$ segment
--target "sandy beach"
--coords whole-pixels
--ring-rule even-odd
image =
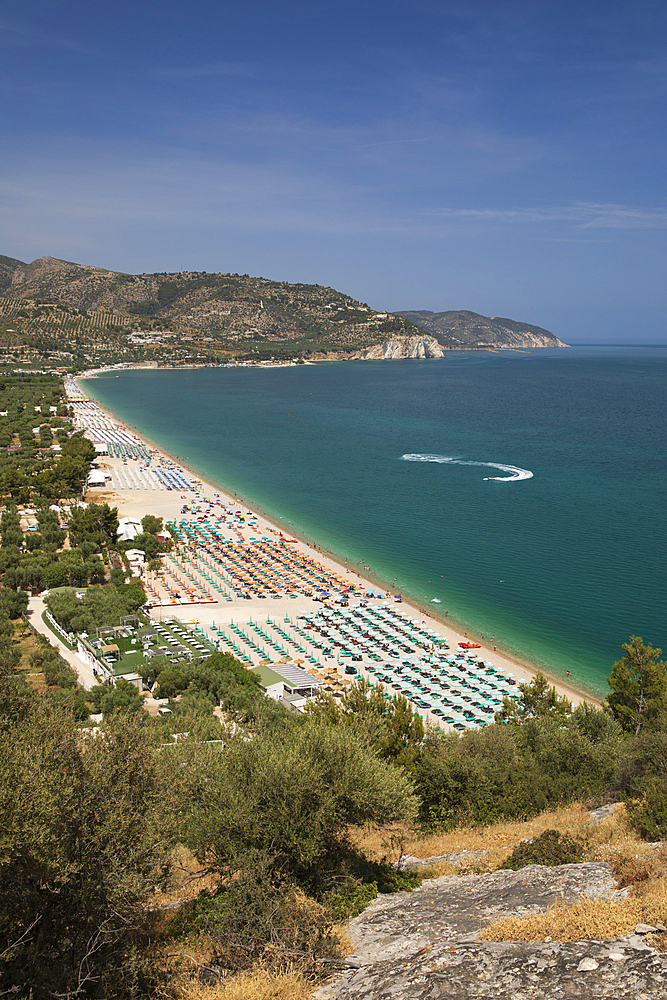
[[[348,586],[357,585],[357,593],[350,597],[350,607],[358,606],[367,588],[380,593],[378,581],[358,573],[359,567],[339,563],[333,556],[290,535],[281,526],[218,485],[203,481],[185,465],[119,422],[114,414],[89,397],[75,379],[67,382],[68,397],[75,410],[77,427],[86,428],[97,423],[102,427],[97,436],[104,435],[104,428],[115,427],[120,433],[119,440],[139,441],[150,454],[150,461],[121,455],[101,455],[95,466],[109,478],[104,486],[89,489],[86,498],[90,502],[106,502],[118,507],[119,516],[140,519],[149,513],[178,524],[182,518],[194,518],[197,525],[207,529],[213,525],[220,538],[240,545],[240,539],[278,540],[282,536],[290,537],[289,547],[295,559],[313,560],[324,572],[344,581]],[[259,622],[323,611],[322,603],[301,593],[288,597],[240,597],[229,588],[227,598],[214,592],[210,602],[154,607],[151,612],[153,618],[170,617],[186,621],[197,620],[205,630],[211,626],[252,621]],[[518,682],[532,680],[536,671],[506,655],[491,636],[483,638],[457,629],[454,623],[438,621],[426,609],[404,600],[395,608],[439,636],[446,637],[452,649],[462,642],[480,644],[475,651],[481,660],[494,662],[496,671],[515,676]],[[195,483],[195,489],[166,488],[156,477],[172,469],[179,469],[184,479]],[[558,692],[568,697],[575,706],[585,701],[596,704],[595,697],[552,678]],[[144,580],[152,583],[158,599],[164,597],[159,576],[144,573]],[[232,510],[241,512],[245,522],[226,516]],[[172,563],[171,570],[174,580],[179,573]],[[200,589],[205,586],[203,579],[196,577]],[[190,508],[187,514],[181,513],[184,506]],[[390,601],[392,592],[383,592]]]

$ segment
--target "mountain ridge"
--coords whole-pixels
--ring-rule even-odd
[[[129,359],[176,363],[195,360],[213,362],[235,357],[263,359],[271,357],[344,358],[437,357],[442,350],[504,347],[561,346],[561,342],[546,330],[511,320],[495,321],[471,312],[444,313],[379,311],[329,286],[279,281],[244,274],[191,271],[132,274],[45,256],[28,263],[0,255],[0,338],[9,346],[20,342],[25,350],[37,345],[42,354],[67,348],[77,359],[91,360],[91,349],[96,361]],[[428,346],[434,337],[437,342],[434,349]]]

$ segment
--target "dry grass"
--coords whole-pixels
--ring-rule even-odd
[[[214,876],[208,873],[187,848],[179,845],[172,854],[173,865],[168,885],[163,891],[154,894],[149,902],[155,906],[161,906],[176,901],[195,898],[203,889],[214,890],[217,884]]]
[[[30,671],[29,657],[38,647],[38,643],[37,638],[28,625],[22,621],[18,620],[14,622],[14,633],[12,642],[13,646],[18,647],[21,654],[21,662],[18,669]]]
[[[212,968],[212,963],[224,960],[224,954],[216,959],[211,939],[204,933],[191,933],[180,939],[172,937],[171,921],[176,910],[153,913],[151,929],[152,955],[162,967],[170,969],[172,974],[163,994],[164,1000],[307,1000],[331,971],[331,965],[320,965],[315,973],[309,960],[291,960],[289,950],[292,945],[288,937],[286,944],[287,953],[267,947],[264,956],[252,970],[234,973],[223,970],[221,980],[199,979],[197,973]],[[343,957],[352,953],[353,949],[346,926],[336,924],[328,930],[325,941],[321,939],[321,925],[328,922],[328,915],[320,903],[297,891],[286,902],[286,927],[302,928],[301,939],[292,946],[302,950],[295,954],[307,954],[309,949],[331,957]],[[177,851],[175,869],[167,891],[154,894],[152,903],[159,906],[174,901],[193,899],[203,889],[214,889],[216,884],[187,849],[180,846]]]
[[[579,802],[537,815],[528,821],[507,821],[484,827],[460,827],[450,832],[422,835],[406,826],[358,828],[350,832],[354,843],[373,858],[385,856],[392,861],[397,860],[401,853],[421,858],[435,857],[464,852],[486,852],[478,866],[479,870],[490,871],[496,870],[520,841],[538,836],[548,828],[578,835],[595,828],[587,827],[591,817],[588,809]],[[438,863],[433,868],[438,874],[445,873],[447,867],[459,873],[461,865],[449,866],[445,863]],[[603,839],[610,837],[614,825],[613,817],[605,822],[609,827],[609,832],[605,832]]]
[[[615,867],[621,859],[654,856],[655,852],[649,843],[641,840],[638,835],[628,824],[625,806],[621,804],[617,806],[610,817],[598,824],[587,828],[586,832],[588,845],[586,860],[590,861],[609,862]]]
[[[624,806],[617,806],[610,818],[591,826],[589,809],[578,803],[542,814],[526,822],[505,822],[482,828],[462,828],[446,833],[423,836],[408,827],[360,828],[350,831],[353,842],[373,857],[394,860],[402,853],[424,858],[464,852],[486,852],[479,863],[462,861],[455,866],[440,862],[427,875],[495,870],[521,840],[537,836],[549,828],[583,838],[587,844],[586,860],[610,862],[620,887],[630,887],[630,896],[617,902],[582,898],[570,905],[559,901],[544,913],[525,918],[509,918],[491,923],[479,935],[485,941],[538,941],[547,939],[563,942],[591,939],[612,939],[631,932],[638,923],[667,924],[667,843],[660,850],[640,841],[627,824]],[[213,984],[191,979],[192,961],[178,960],[179,975],[170,983],[169,995],[172,1000],[308,1000],[322,980],[297,965],[277,970],[266,963]],[[156,903],[194,896],[208,881],[198,878],[202,869],[190,853],[181,848],[178,859],[180,868],[168,892],[155,897]],[[210,944],[202,940],[188,942],[188,953],[204,966],[209,961]],[[339,955],[344,956],[352,951],[345,927],[336,928]],[[667,932],[647,937],[648,944],[667,951]]]
[[[607,939],[619,937],[632,931],[638,923],[667,925],[667,843],[657,849],[648,844],[636,840],[627,828],[624,809],[619,807],[611,818],[593,829],[590,840],[594,841],[589,852],[589,860],[604,860],[611,863],[619,888],[630,888],[628,898],[617,901],[581,898],[572,904],[557,902],[544,913],[525,918],[511,917],[490,923],[480,934],[482,940],[503,941],[521,940],[534,941],[549,939],[562,942],[570,942],[585,939]],[[661,950],[667,950],[667,934],[649,935],[649,943]]]
[[[163,961],[174,973],[164,994],[165,1000],[306,1000],[331,972],[333,966],[322,964],[315,970],[308,959],[292,961],[281,952],[267,948],[264,960],[260,960],[252,969],[235,973],[223,971],[220,982],[214,979],[200,980],[197,973],[207,969],[212,970],[214,959],[210,941],[206,935],[189,936],[184,952],[179,950],[182,945],[166,937],[154,953],[162,952]],[[346,927],[337,924],[332,930],[329,949],[339,958],[353,953],[353,949]],[[321,909],[314,901],[299,897],[304,904]]]
[[[184,976],[172,986],[174,1000],[308,1000],[319,982],[315,978],[306,975],[297,967],[278,973],[273,972],[261,965],[248,972],[239,974],[227,980],[212,984],[195,981]]]
[[[86,503],[92,503],[100,505],[107,504],[111,506],[123,505],[126,501],[123,497],[114,492],[102,492],[98,490],[90,490],[86,492],[85,499]]]
[[[571,942],[588,939],[612,939],[633,931],[637,924],[642,923],[653,925],[664,922],[667,917],[667,879],[663,878],[652,884],[651,889],[639,896],[632,896],[618,902],[581,898],[573,904],[557,902],[545,912],[525,918],[511,917],[492,922],[480,932],[480,939],[491,941],[542,941],[546,939],[561,942]],[[656,935],[657,946],[662,935]]]

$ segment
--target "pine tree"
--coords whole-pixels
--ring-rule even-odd
[[[555,688],[539,670],[531,682],[520,684],[521,697],[517,702],[506,695],[503,699],[503,707],[495,714],[495,721],[518,723],[530,718],[549,717],[565,721],[572,712],[572,703],[564,696],[558,694]]]
[[[623,645],[626,655],[615,663],[608,681],[611,691],[605,702],[605,707],[618,720],[625,732],[639,734],[643,727],[654,723],[667,706],[667,664],[659,659],[662,653],[661,649],[644,644],[641,637],[631,636],[629,642]]]

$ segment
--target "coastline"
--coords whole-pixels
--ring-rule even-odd
[[[135,425],[124,424],[121,417],[106,405],[101,403],[88,389],[80,387],[80,382],[115,369],[95,369],[72,378],[82,396],[92,398],[100,411],[158,453],[178,465],[192,478],[200,481],[202,493],[211,496],[215,493],[222,493],[224,498],[242,505],[256,515],[262,525],[266,525],[269,530],[293,535],[302,550],[335,572],[354,576],[356,580],[374,589],[392,593],[391,584],[378,575],[370,575],[344,559],[335,552],[324,548],[313,538],[307,538],[304,531],[287,525],[264,511],[262,505],[237,493],[221,481],[206,477],[183,457],[172,453],[160,443],[154,441]],[[467,625],[463,626],[448,614],[440,615],[434,609],[423,607],[419,601],[403,597],[401,605],[404,611],[418,618],[441,635],[446,635],[454,645],[459,642],[472,642],[480,646],[479,654],[481,658],[491,660],[501,669],[517,676],[519,680],[531,681],[538,671],[547,677],[558,693],[567,697],[575,706],[584,702],[595,705],[600,705],[600,697],[590,691],[566,682],[550,674],[549,670],[513,653],[504,652],[502,647]],[[117,504],[122,517],[148,513],[163,513],[158,508],[169,508],[167,516],[176,519],[181,501],[174,498],[170,501],[162,494],[156,493],[146,507],[137,497],[126,495],[121,489],[112,503]],[[250,613],[264,613],[265,607],[247,607]],[[220,618],[221,608],[212,616]]]

